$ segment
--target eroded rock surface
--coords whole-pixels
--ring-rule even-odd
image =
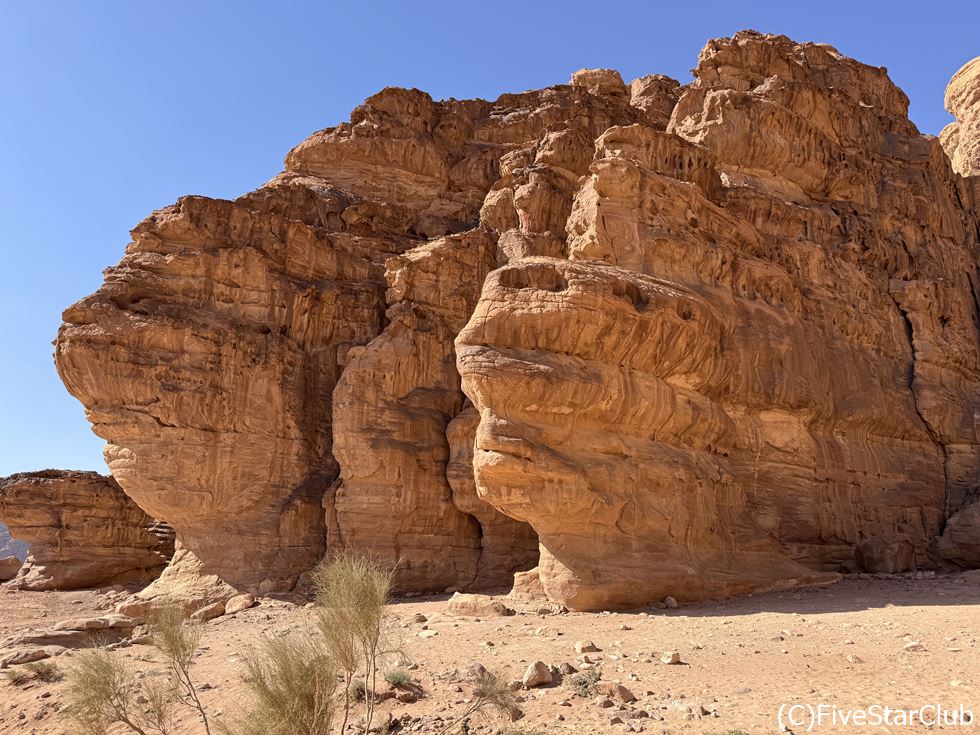
[[[173,554],[173,536],[133,502],[112,478],[89,472],[47,470],[42,472],[17,474],[0,480],[0,517],[15,535],[30,544],[29,557],[10,586],[29,590],[77,589],[118,584],[145,583],[158,576]]]
[[[955,117],[955,121],[946,126],[939,137],[952,163],[954,170],[964,176],[980,175],[980,57],[976,57],[967,63],[954,75],[946,89],[945,104],[947,111]]]
[[[746,33],[709,43],[664,132],[639,124],[611,128],[598,138],[590,175],[577,190],[567,226],[567,260],[526,257],[490,274],[473,318],[456,341],[464,389],[481,413],[474,461],[479,492],[504,512],[532,524],[542,541],[541,581],[549,598],[586,610],[645,603],[668,594],[686,600],[811,581],[864,559],[875,566],[927,562],[927,542],[977,489],[978,338],[976,218],[959,204],[959,183],[936,140],[919,135],[907,118],[907,100],[880,69],[863,66],[825,47]],[[881,560],[882,550],[903,558]]]
[[[612,69],[579,70],[567,85],[484,100],[435,101],[419,90],[385,89],[352,112],[351,121],[316,133],[287,154],[284,173],[234,202],[190,196],[146,219],[99,291],[66,310],[55,358],[66,387],[84,404],[118,483],[148,512],[174,525],[183,552],[146,598],[185,588],[196,601],[302,587],[305,573],[331,548],[349,547],[396,564],[401,590],[487,589],[519,574],[521,591],[579,608],[631,605],[675,595],[679,600],[830,580],[840,568],[906,569],[942,556],[930,540],[978,494],[977,185],[953,172],[938,140],[920,135],[907,117],[907,99],[885,74],[822,46],[748,32],[707,44],[690,86],[656,74],[627,83]],[[951,108],[963,123],[972,113],[972,74],[958,74]]]

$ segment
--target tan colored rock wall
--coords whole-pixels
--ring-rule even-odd
[[[976,219],[958,206],[957,183],[935,140],[919,136],[906,117],[907,101],[881,71],[844,58],[831,49],[748,33],[709,43],[665,133],[642,125],[612,128],[598,138],[590,176],[579,186],[568,222],[567,261],[530,257],[490,274],[473,318],[456,341],[463,386],[481,414],[474,460],[478,489],[493,505],[535,527],[542,545],[541,580],[549,597],[581,610],[641,604],[664,596],[693,599],[818,580],[822,572],[893,563],[883,549],[914,563],[928,563],[927,543],[979,485],[976,414],[980,406],[976,301]]]
[[[119,484],[150,513],[175,525],[187,561],[165,578],[174,587],[187,571],[255,592],[291,589],[328,549],[347,547],[396,563],[401,590],[493,587],[542,558],[534,578],[554,600],[580,607],[627,605],[664,596],[696,597],[825,580],[840,568],[894,568],[931,562],[930,540],[978,495],[977,185],[954,174],[937,140],[919,135],[907,117],[907,99],[882,70],[860,64],[827,47],[747,32],[707,43],[690,86],[655,74],[626,84],[615,70],[579,70],[566,85],[483,100],[434,101],[420,90],[385,89],[354,110],[349,122],[317,132],[288,153],[283,174],[234,202],[188,197],[146,219],[100,291],[66,310],[55,358],[66,387],[83,403]],[[973,112],[962,71],[951,98],[961,122]]]
[[[45,470],[40,472],[16,474],[0,480],[0,518],[17,538],[31,544],[27,561],[10,585],[29,590],[74,589],[120,584],[146,583],[158,576],[173,554],[173,538],[168,529],[157,523],[130,500],[113,479],[91,472]]]
[[[957,119],[945,127],[939,136],[955,171],[964,176],[980,175],[980,57],[976,57],[965,64],[952,78],[946,90],[945,105],[948,112]]]

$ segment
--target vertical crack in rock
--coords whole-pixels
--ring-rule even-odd
[[[943,518],[938,533],[941,535],[951,511],[946,467],[948,460],[947,448],[935,430],[920,410],[915,384],[916,380],[916,368],[917,354],[915,344],[914,328],[908,313],[897,300],[893,298],[896,308],[902,318],[911,356],[908,367],[908,388],[916,414],[943,457],[943,473],[942,477],[944,490],[943,499]]]

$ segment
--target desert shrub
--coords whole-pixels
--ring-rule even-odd
[[[412,677],[407,671],[400,669],[395,669],[385,673],[385,679],[388,684],[393,687],[404,687],[412,684]]]
[[[48,661],[38,661],[27,664],[26,668],[31,674],[33,679],[47,683],[59,681],[64,677],[59,667],[55,663]]]
[[[19,668],[9,669],[3,673],[9,684],[13,686],[21,686],[28,683],[33,678],[30,672],[25,668],[17,667]]]
[[[176,701],[196,711],[207,735],[211,735],[210,723],[206,710],[201,701],[190,671],[192,662],[200,644],[203,633],[203,623],[187,619],[182,609],[175,606],[162,606],[153,610],[148,620],[154,646],[165,658]]]
[[[365,685],[362,680],[359,679],[354,681],[350,687],[350,698],[356,702],[363,702],[367,698]]]
[[[4,674],[10,684],[14,686],[21,686],[33,680],[50,683],[61,680],[63,676],[57,665],[52,662],[44,661],[35,661],[18,668],[5,671]]]
[[[577,696],[587,698],[595,694],[595,685],[601,678],[601,671],[597,668],[584,670],[571,675],[564,679],[565,684],[574,691]]]
[[[475,716],[486,716],[491,713],[505,715],[514,720],[520,715],[520,710],[517,704],[517,694],[512,691],[503,678],[492,672],[487,671],[483,673],[474,685],[471,701],[465,710],[455,719],[449,722],[443,729],[439,731],[437,735],[450,735],[451,733],[464,732],[469,719]]]
[[[238,735],[329,735],[334,712],[333,701],[337,686],[337,667],[319,637],[311,630],[289,636],[266,639],[255,653],[246,659],[247,673],[246,682],[251,694],[252,705],[248,713],[234,726],[224,726],[225,731]]]
[[[386,651],[385,638],[387,630],[388,605],[394,570],[370,559],[341,551],[319,567],[314,574],[318,622],[326,648],[342,674],[344,681],[344,708],[341,732],[345,732],[352,702],[359,691],[365,704],[364,733],[371,729],[376,702],[377,677]],[[354,678],[359,671],[361,675],[356,687]]]
[[[79,652],[69,673],[66,714],[75,724],[77,732],[87,735],[102,735],[112,726],[121,725],[138,735],[148,735],[152,733],[169,734],[172,727],[169,688],[157,686],[140,686],[131,670],[124,661],[110,651],[97,648]]]

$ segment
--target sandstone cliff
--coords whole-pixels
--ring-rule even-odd
[[[85,588],[117,584],[145,583],[158,576],[173,554],[173,540],[171,531],[148,516],[125,495],[114,479],[91,472],[45,470],[33,473],[23,473],[0,479],[0,517],[16,537],[30,544],[27,561],[10,585],[22,589],[36,590]]]
[[[626,83],[612,70],[581,70],[565,85],[486,100],[436,102],[418,90],[385,89],[354,110],[350,122],[316,133],[288,154],[284,173],[234,202],[188,197],[146,219],[98,292],[67,309],[56,347],[56,363],[67,388],[84,404],[116,480],[144,509],[173,525],[195,569],[252,592],[292,588],[329,548],[352,547],[396,564],[402,590],[497,587],[540,560],[534,580],[549,598],[581,609],[640,604],[669,594],[684,599],[831,580],[839,569],[895,570],[938,562],[972,563],[962,548],[976,521],[962,514],[942,542],[946,521],[968,510],[980,491],[976,178],[957,175],[937,139],[920,135],[907,117],[908,100],[884,73],[823,46],[746,32],[707,43],[689,86],[656,74]],[[956,76],[950,109],[969,127],[977,82],[972,65]],[[942,137],[960,174],[971,174],[965,131]]]

